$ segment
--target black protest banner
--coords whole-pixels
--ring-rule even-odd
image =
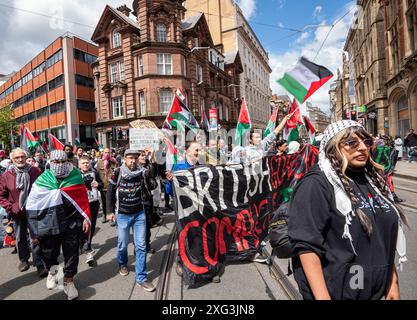
[[[216,166],[201,166],[188,170],[176,172],[174,176],[175,211],[177,215],[178,242],[179,256],[183,266],[185,282],[190,285],[208,281],[220,271],[225,261],[236,261],[249,260],[257,251],[261,242],[267,234],[271,212],[288,199],[296,183],[306,174],[317,159],[318,151],[314,146],[306,145],[299,153],[291,155],[267,157],[250,165]]]

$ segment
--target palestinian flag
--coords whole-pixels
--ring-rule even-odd
[[[20,144],[21,148],[27,151],[34,152],[34,151],[39,144],[39,142],[30,131],[30,130],[23,126],[21,127],[20,138]]]
[[[198,124],[196,120],[182,99],[176,94],[175,94],[172,105],[163,125],[163,127],[168,129],[177,128],[178,126],[177,122],[180,122],[191,129],[197,129],[199,128]]]
[[[176,96],[184,103],[185,103],[185,99],[186,99],[185,95],[182,90],[181,88],[178,88],[176,92]]]
[[[295,141],[299,139],[299,131],[300,127],[304,124],[302,120],[300,110],[295,99],[294,99],[291,107],[288,112],[288,115],[294,113],[291,117],[287,122],[283,133],[284,138],[288,143],[292,141]]]
[[[50,134],[49,135],[49,139],[50,151],[57,150],[64,150],[64,146],[62,142],[57,139],[54,135]]]
[[[267,137],[275,128],[277,118],[278,108],[274,108],[274,110],[269,121],[266,129],[264,133],[264,137]]]
[[[303,116],[304,122],[304,124],[310,139],[310,144],[313,145],[315,144],[315,130],[308,117],[307,116]]]
[[[235,144],[239,146],[242,146],[242,138],[245,133],[246,132],[251,130],[251,121],[245,99],[246,98],[242,97],[242,103],[239,117],[236,129],[235,140]]]
[[[200,125],[203,130],[207,132],[209,131],[209,122],[205,111],[204,108],[202,108],[201,113],[201,121]]]
[[[327,68],[316,64],[302,57],[298,62],[295,68],[284,74],[284,77],[276,81],[282,86],[302,104],[330,79],[334,76]]]
[[[77,168],[73,168],[68,177],[61,181],[58,181],[57,179],[49,169],[45,170],[37,179],[33,185],[27,200],[26,208],[27,216],[29,219],[33,218],[37,224],[39,229],[43,225],[36,220],[40,217],[45,217],[48,215],[54,217],[58,210],[63,210],[63,197],[65,197],[88,222],[91,226],[91,216],[86,188],[80,172]],[[36,233],[41,230],[32,230]]]

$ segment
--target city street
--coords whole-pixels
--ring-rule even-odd
[[[285,300],[293,298],[288,295],[282,284],[276,280],[277,276],[272,276],[268,265],[255,263],[246,263],[227,265],[221,277],[221,283],[210,283],[194,288],[187,288],[175,271],[175,264],[171,261],[168,272],[167,285],[163,294],[165,300],[228,300],[232,299],[253,300]],[[93,241],[93,246],[96,250],[97,266],[92,268],[84,263],[85,255],[80,255],[79,273],[75,279],[82,300],[152,300],[158,297],[154,293],[148,293],[135,284],[132,243],[129,247],[130,274],[126,277],[119,276],[116,259],[116,246],[117,242],[116,229],[108,224],[102,224],[99,216],[97,233]],[[0,249],[0,263],[2,271],[0,275],[0,300],[5,299],[17,300],[22,299],[37,300],[41,299],[52,300],[60,300],[67,299],[61,288],[48,291],[45,285],[46,279],[39,279],[34,268],[22,273],[17,270],[17,256],[10,254],[11,248]],[[404,210],[409,221],[410,229],[406,229],[408,262],[404,264],[403,271],[399,273],[401,295],[402,299],[417,299],[417,289],[415,285],[415,277],[417,269],[417,182],[409,179],[399,178],[395,180],[399,197],[406,200]],[[148,254],[148,264],[149,278],[155,286],[159,285],[161,271],[164,266],[164,258],[170,249],[169,244],[175,217],[172,213],[164,216],[164,226],[152,229],[152,245],[158,252],[153,255]],[[276,259],[276,263],[283,273],[287,272],[288,260]],[[288,279],[294,290],[296,284],[292,275]],[[176,247],[172,254],[175,261]],[[249,283],[252,290],[246,290]]]

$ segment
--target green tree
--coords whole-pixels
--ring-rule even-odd
[[[18,126],[18,125],[14,116],[13,110],[11,108],[9,104],[2,107],[0,107],[0,140],[3,144],[4,148],[10,150],[11,146],[11,141],[12,137],[11,135],[12,133],[13,137],[17,136]]]

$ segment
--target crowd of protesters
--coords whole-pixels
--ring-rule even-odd
[[[46,288],[56,288],[58,257],[62,249],[64,260],[64,291],[71,301],[79,296],[73,279],[77,273],[80,255],[85,253],[85,262],[91,267],[96,266],[95,251],[92,240],[96,230],[96,222],[101,211],[101,221],[117,228],[117,259],[119,275],[125,276],[129,274],[127,249],[132,228],[135,257],[136,283],[150,293],[156,289],[147,276],[146,256],[156,252],[151,243],[151,228],[163,225],[163,214],[172,210],[170,199],[173,195],[173,172],[192,168],[200,164],[245,165],[259,160],[264,157],[297,153],[308,142],[304,139],[288,142],[278,137],[290,115],[285,117],[276,129],[263,139],[258,132],[250,132],[249,145],[230,149],[223,139],[209,139],[206,148],[198,136],[181,150],[178,162],[170,168],[156,160],[158,152],[166,153],[166,149],[154,150],[150,147],[143,150],[121,149],[86,150],[66,144],[62,150],[55,150],[48,154],[41,152],[30,153],[18,147],[8,154],[0,149],[0,248],[12,247],[19,260],[18,270],[25,273],[30,267],[29,256],[40,278],[47,277]],[[304,299],[371,299],[385,296],[390,299],[399,298],[398,279],[394,266],[397,233],[391,231],[406,222],[401,209],[396,203],[403,201],[395,194],[392,178],[397,161],[401,159],[415,164],[417,157],[417,136],[411,128],[405,139],[385,136],[371,137],[358,122],[342,121],[329,126],[322,136],[317,136],[316,146],[320,148],[320,161],[294,190],[288,209],[291,216],[289,234],[296,255],[293,259],[296,280]],[[52,176],[57,185],[64,185],[70,178],[81,179],[91,215],[87,219],[72,202],[62,196],[62,207],[63,225],[50,227],[55,231],[40,237],[31,223],[26,208],[33,207],[33,185]],[[339,271],[356,262],[368,265],[367,276],[373,274],[383,280],[378,284],[370,282],[371,290],[356,295],[342,282],[344,273]],[[268,262],[260,251],[266,242],[262,242],[258,253],[253,256],[252,261],[262,263]],[[379,211],[388,213],[390,218],[380,221],[373,216]],[[344,225],[330,218],[340,212],[347,221]],[[182,276],[182,266],[177,258],[177,273]],[[165,202],[165,210],[160,206],[163,194]],[[364,194],[372,195],[372,200],[364,198]],[[211,282],[221,282],[216,275]],[[339,228],[342,228],[343,237],[339,237]],[[358,221],[353,223],[351,217],[357,217]],[[374,269],[383,264],[385,269]],[[350,241],[347,247],[345,239]]]

